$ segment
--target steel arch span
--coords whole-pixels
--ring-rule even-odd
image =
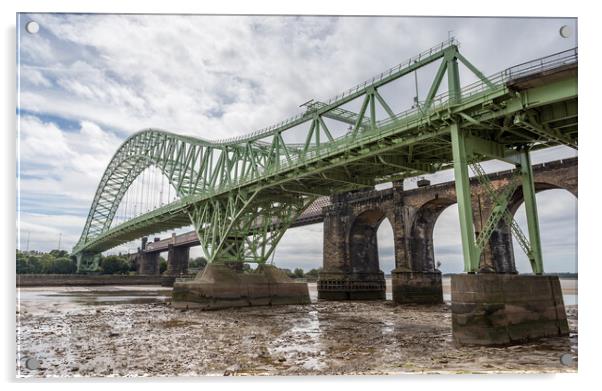
[[[325,102],[309,101],[304,113],[248,135],[224,140],[212,141],[150,129],[132,135],[118,149],[101,178],[80,239],[74,249],[80,271],[95,269],[98,254],[116,246],[146,235],[192,224],[209,262],[265,262],[286,230],[317,197],[361,188],[454,167],[460,188],[467,186],[465,171],[468,165],[491,159],[499,159],[523,167],[521,177],[528,176],[528,151],[563,144],[577,149],[577,48],[558,53],[507,69],[487,77],[459,53],[457,41],[450,39]],[[175,190],[179,199],[117,225],[112,224],[121,200],[138,175],[149,167],[156,167]],[[379,92],[379,88],[434,62],[441,62],[425,99],[412,109],[396,113],[393,106]],[[468,246],[466,270],[472,270],[488,231],[475,238],[469,227],[463,227],[463,246]],[[463,65],[478,78],[477,82],[460,88],[459,65]],[[338,137],[331,128],[333,122],[350,128]],[[301,143],[285,142],[293,131],[302,132]],[[352,100],[361,103],[357,114],[343,107]],[[459,205],[469,204],[469,196],[459,190]],[[436,95],[446,75],[449,91]],[[508,195],[501,195],[495,200],[504,206]],[[504,215],[499,213],[491,217],[491,226]]]

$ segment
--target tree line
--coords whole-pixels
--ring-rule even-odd
[[[16,250],[16,270],[17,274],[73,274],[77,273],[77,264],[75,256],[71,255],[65,250],[53,250],[49,252],[30,251],[24,252]],[[128,255],[115,255],[101,256],[99,265],[101,274],[132,274],[136,273],[136,264],[130,260]],[[290,278],[305,278],[309,280],[313,280],[317,279],[321,268],[311,270],[306,272],[301,268],[295,268],[294,270],[286,269],[282,269]],[[189,260],[189,270],[194,272],[204,268],[208,262],[204,257],[197,257]],[[163,257],[159,257],[160,263],[160,273],[163,273],[167,268],[167,262]],[[251,271],[250,265],[244,264],[243,271]]]
[[[33,251],[23,252],[16,250],[16,274],[73,274],[77,273],[77,262],[75,256],[71,255],[66,250],[53,250],[47,253],[38,251]],[[136,271],[134,264],[130,262],[128,255],[111,255],[107,256],[101,256],[100,263],[100,272],[103,274],[126,274]]]
[[[65,250],[51,250],[50,252],[30,251],[24,251],[16,250],[16,274],[73,274],[77,273],[77,262],[75,257]],[[131,262],[128,255],[120,255],[115,255],[101,256],[99,264],[101,274],[132,274],[136,272],[136,267],[135,263]],[[189,268],[194,270],[204,268],[208,261],[203,257],[198,257],[190,260]],[[163,273],[167,268],[167,262],[164,257],[159,256],[160,272]]]
[[[53,250],[48,253],[38,252],[39,251],[22,252],[18,250],[16,252],[16,270],[17,274],[72,274],[76,272],[77,268],[75,258],[70,256],[68,252],[64,250]]]
[[[301,268],[295,268],[295,269],[291,271],[290,269],[281,269],[291,278],[297,279],[304,278],[308,280],[317,280],[319,272],[320,273],[322,269],[323,268],[311,269],[310,271],[306,272]]]

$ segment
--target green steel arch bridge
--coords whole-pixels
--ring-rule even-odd
[[[96,270],[102,252],[149,234],[193,225],[208,262],[266,262],[286,230],[318,197],[453,168],[457,191],[465,271],[476,272],[480,253],[495,226],[501,219],[513,219],[505,210],[511,194],[489,193],[496,207],[481,232],[474,233],[469,188],[469,166],[487,187],[487,181],[479,162],[496,158],[516,166],[516,188],[522,183],[528,220],[528,234],[523,234],[515,223],[512,231],[527,254],[536,273],[543,271],[530,155],[530,151],[562,144],[577,149],[577,48],[557,53],[512,67],[487,77],[460,53],[458,43],[452,38],[325,102],[311,101],[305,104],[305,112],[277,124],[244,136],[214,141],[180,135],[157,129],[147,129],[132,135],[117,150],[101,178],[81,236],[74,249],[80,271]],[[385,86],[432,63],[439,64],[425,99],[406,111],[394,112],[394,105],[379,92]],[[120,211],[132,214],[132,184],[149,169],[161,177],[176,197],[145,211],[133,206],[135,216],[119,219]],[[461,88],[459,66],[464,66],[477,77],[477,81]],[[138,197],[156,197],[156,181],[148,180],[149,186],[134,189]],[[351,101],[362,102],[357,113],[343,107]],[[332,123],[345,125],[345,132],[338,137],[332,129]],[[436,95],[446,77],[448,92]],[[294,142],[290,142],[292,131],[303,134]]]

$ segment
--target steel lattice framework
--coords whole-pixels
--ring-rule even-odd
[[[516,164],[528,204],[530,170],[529,151],[561,144],[577,148],[577,48],[513,67],[487,78],[459,52],[457,41],[451,39],[325,102],[310,102],[305,112],[270,127],[245,136],[220,141],[209,141],[153,129],[144,130],[128,138],[114,155],[99,184],[81,237],[74,249],[80,270],[94,268],[97,255],[106,250],[148,234],[193,224],[209,262],[265,262],[288,227],[317,197],[361,188],[454,167],[459,207],[466,271],[475,271],[487,232],[476,238],[472,227],[467,167],[470,163],[480,177],[478,162],[494,158]],[[179,195],[178,200],[115,226],[111,224],[124,194],[139,174],[150,166],[158,167]],[[396,114],[378,89],[437,60],[440,64],[424,102],[407,111]],[[518,232],[536,270],[542,270],[537,228],[531,228],[538,215],[530,203],[528,214],[530,243]],[[510,194],[492,195],[500,210],[486,226],[490,228],[501,219],[509,219],[504,212]],[[459,64],[463,64],[479,78],[477,82],[460,89]],[[335,138],[326,123],[326,118],[349,125],[346,135]],[[302,125],[304,130],[304,143],[285,143],[287,132]],[[340,107],[357,99],[362,101],[358,114]],[[447,74],[448,92],[435,95]],[[377,104],[388,117],[377,121]]]

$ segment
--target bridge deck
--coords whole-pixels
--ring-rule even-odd
[[[147,243],[144,252],[149,253],[163,252],[168,250],[170,244],[176,247],[192,247],[200,245],[198,236],[194,230],[189,232],[161,240]],[[325,196],[319,198],[306,209],[303,213],[290,227],[299,227],[313,224],[323,222],[324,219],[323,208],[332,205],[330,198]],[[573,167],[578,165],[578,157],[571,158],[542,163],[533,166],[534,173],[539,173],[567,167]],[[404,193],[409,194],[416,192],[423,192],[438,188],[447,188],[456,184],[452,181],[451,181],[414,189],[405,190]],[[509,177],[513,175],[513,170],[505,170],[488,174],[489,179],[493,180],[505,177]],[[383,190],[366,191],[358,193],[371,198],[378,198],[380,194],[392,191],[389,189]]]

